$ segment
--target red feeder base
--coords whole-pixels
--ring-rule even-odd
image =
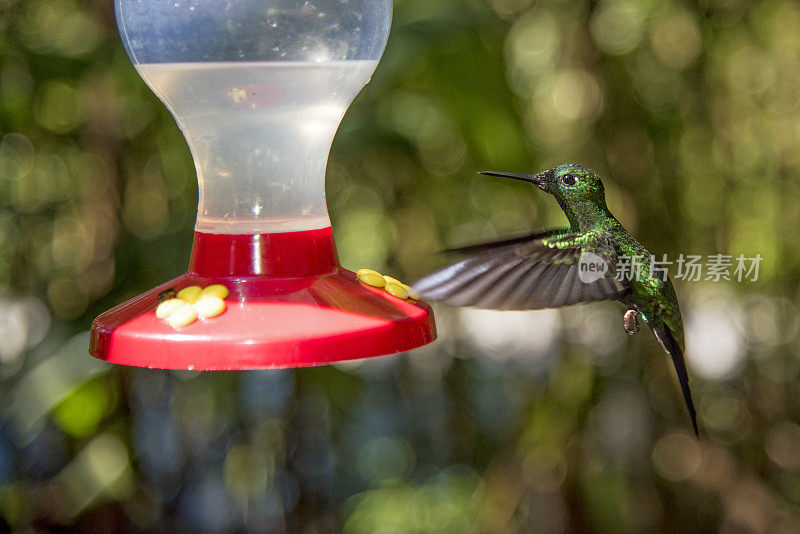
[[[100,315],[92,324],[90,350],[93,356],[113,363],[150,368],[200,370],[238,370],[312,366],[406,351],[429,343],[437,337],[432,311],[424,302],[404,301],[376,288],[361,283],[354,273],[339,267],[331,230],[325,229],[289,233],[238,235],[196,233],[188,273],[132,299]],[[218,317],[198,320],[182,328],[173,328],[155,315],[159,293],[195,285],[205,286],[223,283],[230,291],[225,312]]]

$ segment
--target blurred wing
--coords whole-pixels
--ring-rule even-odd
[[[551,237],[567,236],[571,234],[570,227],[561,227],[539,231],[513,238],[497,241],[488,242],[462,247],[448,249],[443,252],[451,253],[470,254],[492,250],[510,245],[527,243],[539,239]]]
[[[612,267],[617,260],[611,237],[605,232],[595,232],[582,235],[559,229],[514,239],[462,248],[455,251],[469,254],[467,258],[424,277],[412,287],[422,297],[455,306],[470,306],[506,310],[521,310],[557,307],[571,304],[617,298],[626,288],[625,282],[615,279]],[[589,282],[582,281],[579,275],[579,262],[583,252],[593,252],[610,267],[599,279]]]

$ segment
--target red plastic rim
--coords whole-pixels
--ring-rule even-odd
[[[406,351],[426,344],[437,338],[431,308],[422,302],[400,300],[379,289],[362,284],[353,273],[339,266],[331,231],[329,227],[321,230],[274,234],[234,235],[196,233],[189,272],[126,302],[99,316],[92,325],[90,352],[93,356],[113,363],[150,368],[204,370],[236,370],[312,366]],[[225,313],[212,319],[201,319],[182,328],[173,328],[155,315],[159,294],[170,289],[178,290],[193,285],[205,286],[222,283],[230,290]]]

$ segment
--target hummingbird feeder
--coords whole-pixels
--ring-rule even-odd
[[[142,78],[171,111],[190,147],[199,180],[199,205],[188,272],[100,315],[92,325],[90,354],[108,362],[150,368],[209,370],[235,370],[309,366],[411,350],[436,338],[432,311],[426,303],[397,297],[360,281],[355,274],[339,265],[326,205],[324,187],[327,157],[336,129],[352,99],[369,80],[384,50],[391,20],[392,0],[115,0],[116,18],[126,51]]]

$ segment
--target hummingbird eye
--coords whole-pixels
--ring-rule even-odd
[[[569,174],[565,175],[563,175],[560,179],[561,183],[567,186],[571,186],[575,184],[578,180],[576,176]]]

